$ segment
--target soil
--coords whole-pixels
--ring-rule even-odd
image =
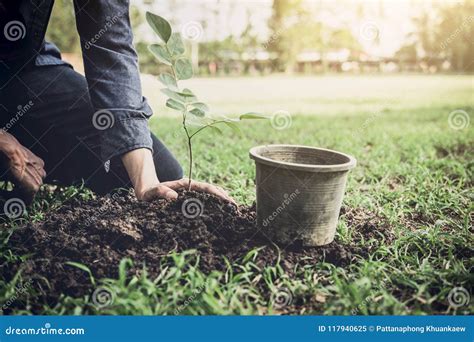
[[[87,201],[73,200],[46,216],[41,222],[30,223],[15,231],[10,239],[9,246],[18,255],[35,253],[25,263],[21,264],[22,274],[38,279],[47,279],[47,282],[35,281],[44,300],[51,305],[56,303],[61,293],[75,297],[91,293],[92,286],[86,272],[65,263],[71,261],[87,265],[96,279],[107,277],[117,277],[119,261],[125,257],[133,258],[137,273],[146,263],[150,277],[158,274],[163,261],[163,256],[189,249],[195,249],[200,257],[200,269],[205,272],[225,269],[224,256],[231,261],[236,261],[251,249],[257,247],[264,247],[259,253],[255,263],[260,266],[274,264],[281,252],[281,267],[291,275],[296,265],[314,264],[320,260],[344,267],[367,255],[382,243],[390,243],[394,237],[387,222],[376,215],[361,209],[342,208],[341,212],[353,236],[349,242],[337,241],[323,247],[303,248],[299,246],[276,246],[257,229],[255,207],[235,206],[207,194],[192,192],[181,192],[177,201],[160,200],[152,203],[139,202],[132,194],[126,193],[111,195]],[[6,279],[12,279],[20,266],[2,270]],[[370,243],[360,244],[361,240],[371,240]]]

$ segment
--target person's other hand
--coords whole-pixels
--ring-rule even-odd
[[[16,138],[7,132],[0,131],[0,153],[3,157],[8,174],[8,178],[15,184],[15,189],[26,202],[30,202],[43,183],[43,180],[46,175],[44,168],[44,163],[42,159],[37,156],[27,148],[20,144]]]
[[[179,180],[173,181],[169,181],[156,184],[146,189],[141,193],[137,194],[137,198],[142,200],[149,201],[159,198],[174,199],[178,198],[177,190],[184,189],[188,189],[189,183],[189,179],[184,178]],[[236,204],[236,202],[229,196],[225,190],[220,187],[208,183],[193,181],[191,181],[191,190],[195,191],[208,193],[216,196],[231,203]]]

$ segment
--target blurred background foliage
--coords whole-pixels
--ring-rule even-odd
[[[245,2],[245,14],[231,21],[232,11],[242,11],[243,2],[215,0],[193,2],[199,19],[192,18],[195,14],[183,14],[182,8],[191,4],[186,0],[170,0],[157,2],[152,0],[136,0],[132,2],[131,17],[135,35],[135,44],[140,57],[140,66],[143,73],[158,73],[157,65],[147,48],[151,38],[147,34],[144,14],[148,9],[167,17],[175,26],[191,21],[198,24],[204,32],[198,41],[189,41],[188,50],[195,54],[195,67],[200,75],[215,75],[266,74],[276,72],[296,73],[351,72],[396,72],[403,71],[426,72],[474,72],[474,0],[438,2],[409,3],[413,8],[408,19],[413,28],[404,37],[395,51],[388,51],[380,46],[391,37],[385,32],[401,30],[403,23],[387,27],[386,23],[395,7],[388,8],[388,1],[376,1],[376,12],[369,12],[367,6],[374,7],[374,2],[361,1],[269,0],[262,5],[263,1]],[[79,40],[74,23],[74,12],[71,0],[56,0],[46,38],[57,44],[67,59],[72,59],[73,64],[80,63],[80,53]],[[229,18],[226,24],[236,26],[236,19],[242,28],[238,33],[230,29],[226,31],[223,24],[211,27],[210,23],[220,17]],[[334,22],[333,17],[343,18],[347,12],[354,20]],[[258,11],[266,11],[268,15],[255,18]],[[364,37],[363,28],[373,31],[365,33],[370,36]],[[217,32],[208,34],[212,30]]]

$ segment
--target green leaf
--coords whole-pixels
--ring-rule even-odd
[[[224,124],[234,131],[236,133],[240,135],[242,134],[242,132],[239,126],[235,122],[229,121],[224,121],[223,124]]]
[[[206,127],[214,131],[215,131],[215,132],[220,134],[223,135],[223,131],[217,127],[212,125],[213,126],[210,126]]]
[[[201,117],[205,116],[205,112],[198,108],[195,108],[193,109],[188,112],[196,116]]]
[[[177,91],[178,89],[177,84],[175,79],[172,75],[167,73],[164,73],[159,75],[159,79],[162,84],[163,84],[168,88],[172,90]]]
[[[181,96],[182,96],[187,100],[185,101],[189,103],[197,101],[197,97],[188,89],[184,88],[182,92],[176,92]]]
[[[77,262],[76,262],[69,261],[64,263],[67,265],[69,265],[77,268],[81,270],[86,272],[89,276],[90,280],[93,285],[95,285],[95,280],[90,269],[85,265]]]
[[[167,20],[157,15],[153,14],[150,12],[146,12],[146,19],[148,23],[159,37],[166,43],[169,41],[172,31],[171,27]]]
[[[166,103],[166,106],[173,109],[181,111],[184,111],[186,109],[184,105],[181,103],[177,101],[172,99],[168,99]]]
[[[167,44],[170,51],[172,55],[177,56],[178,56],[182,55],[185,51],[184,43],[183,42],[180,33],[175,32],[171,35],[170,39]]]
[[[186,98],[180,95],[179,94],[179,93],[174,91],[167,88],[166,88],[159,90],[170,98],[184,104],[186,102]]]
[[[153,44],[148,47],[148,48],[159,61],[167,65],[172,65],[171,58],[170,54],[168,52],[164,46],[157,44]]]
[[[175,67],[177,78],[180,80],[185,80],[190,78],[193,76],[193,72],[192,65],[189,59],[187,58],[179,58],[175,63]]]
[[[192,97],[196,97],[195,96],[191,90],[187,88],[184,88],[180,94],[180,95]]]
[[[118,279],[121,285],[121,286],[125,287],[126,286],[127,278],[127,269],[133,267],[133,262],[132,260],[128,258],[125,258],[121,260],[119,264],[119,279]]]
[[[269,118],[263,115],[264,114],[250,112],[240,115],[239,118],[240,120],[249,119],[267,119]]]
[[[208,106],[205,103],[201,102],[194,102],[190,104],[195,108],[199,109],[204,112],[208,112],[210,110]]]
[[[182,90],[184,91],[179,91],[178,94],[189,99],[196,99],[196,95],[195,95],[190,91],[192,90],[186,89]],[[187,90],[189,91],[186,91]]]
[[[207,124],[204,120],[203,121],[204,117],[201,117],[191,116],[186,119],[186,125],[189,127],[197,128],[198,129],[203,127],[207,125]]]

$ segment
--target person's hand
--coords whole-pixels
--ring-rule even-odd
[[[160,198],[170,199],[172,200],[178,198],[177,190],[182,189],[188,189],[189,180],[184,178],[176,181],[160,182],[157,177],[152,155],[150,150],[146,149],[137,149],[127,153],[122,156],[122,160],[134,187],[135,193],[138,199],[148,201]],[[235,204],[235,201],[221,188],[207,183],[191,181],[191,190],[205,192],[219,197],[225,200]]]
[[[159,198],[175,199],[179,196],[176,191],[182,189],[189,189],[189,179],[184,178],[179,180],[164,182],[156,184],[145,190],[141,193],[137,194],[137,198],[142,200],[149,201]],[[234,200],[229,196],[225,190],[220,187],[210,184],[202,182],[191,181],[191,190],[195,191],[208,193],[216,196],[231,203],[236,204]]]
[[[44,168],[44,163],[42,159],[38,157],[28,149],[20,144],[15,137],[8,133],[0,130],[0,153],[3,157],[8,177],[15,185],[15,189],[26,202],[30,202],[43,183],[43,180],[46,175]]]

